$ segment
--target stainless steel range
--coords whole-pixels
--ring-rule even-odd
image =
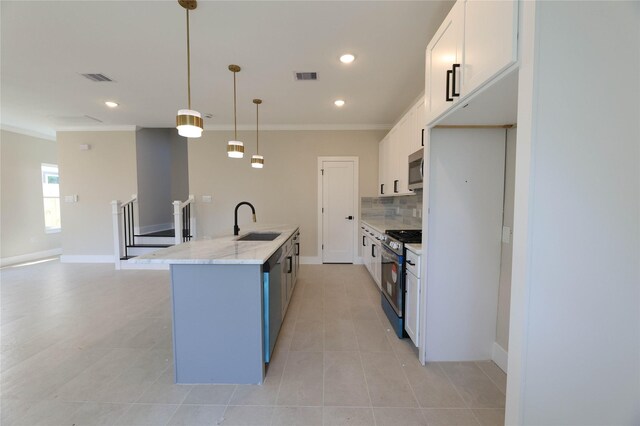
[[[405,243],[420,243],[422,240],[422,234],[421,230],[388,230],[382,240],[382,245],[383,249],[381,253],[382,268],[381,285],[382,294],[381,301],[382,307],[386,315],[399,338],[406,337],[404,330],[405,273]]]

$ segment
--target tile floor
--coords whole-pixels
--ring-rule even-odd
[[[409,341],[395,338],[380,308],[379,292],[363,266],[335,265],[303,266],[264,385],[173,385],[169,275],[166,271],[115,271],[111,265],[83,265],[61,264],[57,261],[1,270],[1,380],[1,425],[379,425],[503,425],[506,376],[493,362],[437,363],[421,366]]]

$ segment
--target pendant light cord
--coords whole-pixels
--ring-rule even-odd
[[[186,12],[187,35],[187,59],[188,81],[188,107],[191,111],[191,92],[190,69],[190,35],[189,14],[189,10],[187,7]]]
[[[259,105],[260,104],[256,103],[256,135],[257,151],[257,155],[259,155],[259,130],[258,126],[259,120]]]
[[[236,73],[234,70],[233,74],[234,82],[234,140],[238,141],[237,136],[237,122],[236,103]]]

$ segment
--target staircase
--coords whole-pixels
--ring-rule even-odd
[[[117,200],[112,201],[112,207],[114,234],[114,261],[117,270],[126,265],[136,265],[125,261],[135,257],[178,244],[189,241],[194,238],[195,220],[191,215],[191,205],[195,199],[191,194],[185,202],[177,201],[172,202],[174,213],[174,228],[143,234],[137,233],[136,216],[137,195],[132,195],[131,200],[123,204]]]

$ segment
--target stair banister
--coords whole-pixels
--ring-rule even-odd
[[[114,256],[115,269],[121,269],[120,261],[123,256],[123,250],[126,257],[126,250],[127,240],[129,237],[133,238],[133,217],[131,216],[131,221],[127,220],[129,218],[123,218],[123,213],[125,210],[133,212],[132,207],[133,203],[137,201],[137,194],[133,194],[130,200],[125,203],[122,203],[118,200],[111,201],[112,211],[113,238]],[[126,226],[124,222],[127,222]]]
[[[191,239],[193,235],[192,231],[194,228],[190,212],[191,205],[195,199],[194,195],[190,194],[187,200],[183,202],[176,200],[173,202],[174,214],[175,244],[180,244]],[[184,230],[188,230],[189,234],[184,236],[183,232]],[[184,213],[186,208],[187,218]]]

